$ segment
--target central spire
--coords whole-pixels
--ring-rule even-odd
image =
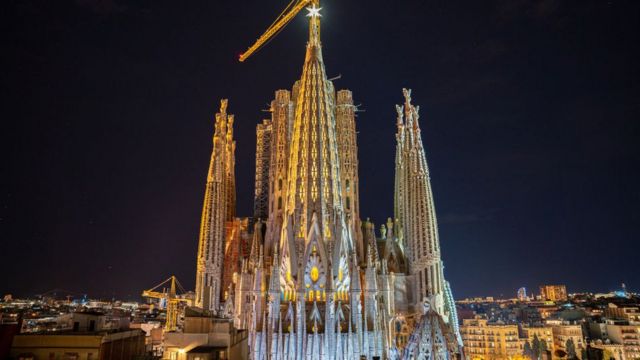
[[[322,15],[320,13],[321,8],[318,1],[314,1],[311,6],[306,8],[308,12],[307,17],[311,18],[309,19],[309,46],[315,46],[320,47],[320,19]]]
[[[301,78],[296,82],[293,92],[295,108],[289,152],[289,159],[284,210],[284,223],[281,230],[281,258],[284,268],[283,274],[298,274],[305,266],[311,253],[319,254],[320,264],[330,265],[335,249],[345,251],[352,246],[351,235],[346,229],[347,221],[343,210],[340,161],[336,129],[336,102],[334,86],[327,78],[321,52],[319,3],[315,0],[308,9],[309,25],[309,37]],[[289,277],[288,282],[287,288],[292,289],[296,286]],[[324,268],[325,274],[329,275],[329,269]],[[337,266],[333,271],[338,274]]]

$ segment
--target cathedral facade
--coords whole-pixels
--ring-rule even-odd
[[[455,306],[449,284],[445,279],[441,257],[436,216],[427,163],[419,126],[419,109],[411,103],[411,90],[404,89],[404,104],[396,106],[397,116],[394,216],[377,230],[371,220],[362,221],[360,212],[356,120],[356,113],[351,90],[336,90],[326,75],[320,39],[320,16],[316,14],[309,18],[309,36],[301,78],[288,90],[277,90],[270,107],[271,117],[257,125],[254,217],[250,219],[235,219],[235,199],[233,115],[228,115],[226,99],[217,115],[211,161],[205,193],[197,261],[196,306],[213,316],[230,319],[234,327],[248,332],[249,358],[254,359],[407,359],[446,359],[462,357]]]

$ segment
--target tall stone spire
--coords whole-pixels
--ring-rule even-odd
[[[206,183],[199,238],[197,261],[196,294],[195,305],[206,310],[215,311],[219,309],[222,281],[225,235],[225,227],[227,222],[232,220],[235,213],[235,142],[233,138],[233,115],[227,115],[227,99],[222,99],[220,110],[215,116],[215,129],[213,137],[213,149]]]
[[[346,216],[352,225],[352,232],[354,240],[356,252],[360,261],[364,261],[365,255],[365,246],[363,242],[363,237],[360,217],[359,198],[358,153],[355,118],[356,107],[353,102],[352,93],[350,90],[340,90],[337,92],[336,117],[336,125],[338,140],[343,198],[343,207]]]
[[[271,106],[271,151],[269,165],[268,216],[264,244],[264,260],[273,266],[256,267],[256,277],[262,276],[259,296],[253,300],[256,309],[254,316],[245,322],[253,324],[249,332],[249,345],[253,359],[306,359],[331,360],[381,357],[384,353],[383,338],[378,313],[377,262],[375,233],[369,233],[371,260],[365,285],[368,293],[364,304],[360,258],[364,259],[367,253],[363,248],[361,224],[359,217],[358,168],[355,121],[355,108],[350,90],[336,92],[332,82],[327,79],[321,48],[319,2],[312,0],[308,8],[309,36],[301,78],[294,84],[292,91],[278,90]]]
[[[305,250],[312,237],[318,238],[330,258],[337,239],[347,241],[351,247],[350,232],[345,229],[346,222],[343,207],[340,161],[337,142],[335,110],[335,94],[333,84],[327,79],[323,62],[320,38],[320,16],[314,2],[309,14],[309,39],[301,78],[295,86],[295,113],[290,146],[287,182],[286,186],[285,223],[282,228],[281,244],[286,250],[281,251],[282,261],[288,261],[291,273],[296,275],[298,266],[302,266]]]
[[[395,215],[399,220],[409,260],[409,273],[415,276],[415,302],[419,304],[423,299],[432,297],[436,300],[431,304],[437,312],[444,315],[444,282],[437,223],[429,173],[419,125],[419,108],[411,104],[411,90],[403,89],[405,101],[404,105],[397,105],[397,133],[395,193]]]
[[[233,136],[234,135],[233,131],[234,115],[228,115],[227,119],[225,139],[225,188],[227,198],[226,203],[226,209],[225,211],[226,221],[231,221],[236,215],[236,197],[235,174],[235,151],[236,143]],[[225,106],[225,115],[226,113],[226,104]]]
[[[265,254],[269,257],[273,254],[274,244],[277,244],[280,238],[284,216],[284,204],[286,200],[286,190],[289,155],[289,150],[292,127],[294,115],[294,104],[292,100],[290,90],[276,90],[274,99],[271,103],[270,109],[271,115],[271,136],[268,177],[269,177],[267,186],[268,196],[268,217],[266,234],[265,239]]]

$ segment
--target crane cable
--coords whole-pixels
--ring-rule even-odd
[[[178,288],[182,294],[186,293],[186,292],[184,288],[179,281],[177,277],[176,276],[175,281],[177,286],[177,290]]]
[[[173,276],[170,276],[170,277],[166,279],[157,285],[150,289],[145,291],[153,291],[165,284],[170,283],[171,279],[175,277],[175,281],[178,288],[182,293],[186,293],[185,289],[184,288],[180,283],[177,277]]]
[[[268,27],[266,31],[269,31],[279,20],[280,19],[285,15],[292,6],[293,5],[303,0],[291,0],[285,9],[282,10],[282,11],[269,27]]]

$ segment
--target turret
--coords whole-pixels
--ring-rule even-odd
[[[352,232],[356,253],[359,259],[365,259],[363,236],[361,227],[359,201],[359,188],[357,134],[355,119],[356,107],[353,102],[352,92],[348,90],[339,90],[336,95],[336,130],[338,138],[338,152],[342,179],[343,208]]]

